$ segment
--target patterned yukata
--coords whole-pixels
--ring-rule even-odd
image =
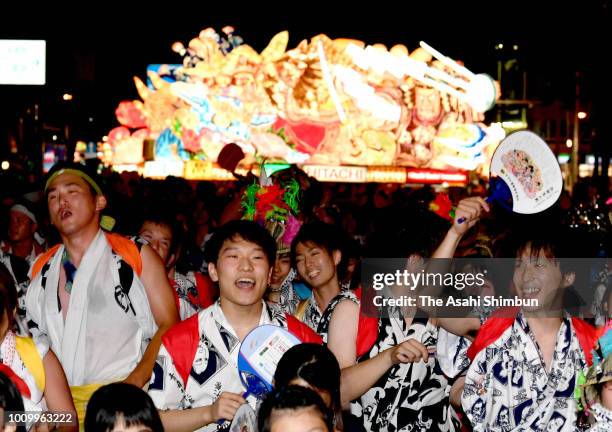
[[[558,333],[551,369],[547,371],[541,352],[524,316],[520,312],[511,326],[507,328],[497,340],[477,354],[468,370],[462,400],[462,405],[475,431],[576,431],[577,410],[574,394],[577,376],[587,365],[584,353],[576,334],[574,325],[568,317],[564,318]]]
[[[359,305],[359,301],[355,294],[351,291],[342,291],[335,297],[331,301],[323,313],[320,311],[313,293],[311,297],[307,300],[307,304],[302,321],[305,324],[322,337],[324,344],[327,344],[329,325],[336,306],[343,300],[347,299]]]
[[[174,278],[170,281],[171,285],[175,292],[175,301],[178,301],[178,306],[180,319],[184,320],[198,313],[202,308],[203,303],[206,307],[212,304],[212,298],[207,291],[206,295],[211,298],[201,298],[201,292],[205,292],[207,288],[202,280],[203,276],[194,272],[190,272],[183,274],[175,271]]]
[[[291,268],[290,271],[283,282],[280,289],[280,298],[278,303],[281,308],[287,313],[292,314],[294,313],[301,299],[298,294],[295,290],[293,286],[293,281],[297,275],[296,269]]]
[[[588,429],[588,432],[612,432],[612,411],[605,408],[600,404],[598,403],[593,405],[590,409],[592,415],[596,422],[592,427]]]
[[[240,341],[235,331],[225,317],[218,301],[212,305],[174,327],[164,336],[148,391],[156,406],[159,410],[184,409],[212,405],[223,392],[244,393],[245,389],[240,379],[237,364],[240,345]],[[263,304],[259,325],[272,324],[287,329],[291,326],[286,315],[280,308]],[[190,348],[182,342],[187,338],[197,338],[197,346],[194,357],[187,370],[181,371],[181,366],[177,367],[174,359],[185,354]],[[199,431],[215,431],[228,427],[229,421],[224,424],[212,423],[199,429]],[[313,332],[295,319],[290,318],[314,337],[310,339],[300,337],[305,341],[320,341]],[[173,336],[180,341],[176,351],[168,345]],[[249,394],[246,400],[256,410],[257,399]]]
[[[408,432],[425,431],[459,431],[459,425],[450,406],[449,398],[450,386],[435,357],[431,355],[427,363],[422,361],[395,365],[384,374],[368,392],[351,404],[351,413],[361,419],[366,430],[391,432],[400,431]],[[360,362],[374,357],[379,353],[409,339],[415,339],[429,348],[437,346],[438,328],[425,316],[417,315],[408,327],[399,308],[389,308],[388,317],[379,318],[378,329],[378,338],[370,351],[359,359]]]
[[[437,353],[437,359],[445,375],[450,378],[455,378],[464,375],[471,362],[468,357],[467,352],[472,342],[467,337],[459,336],[447,331],[443,328],[439,328],[436,353]],[[479,307],[473,309],[470,316],[479,318],[481,325],[489,318],[496,308]]]

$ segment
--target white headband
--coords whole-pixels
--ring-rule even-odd
[[[14,211],[22,213],[28,217],[33,223],[37,224],[37,221],[35,215],[24,206],[20,204],[16,204],[11,207],[10,211]]]

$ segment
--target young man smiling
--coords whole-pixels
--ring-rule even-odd
[[[301,277],[312,289],[312,296],[298,305],[295,315],[303,322],[318,333],[327,344],[328,329],[335,309],[346,301],[353,302],[356,308],[359,300],[351,290],[341,290],[337,268],[342,258],[342,239],[338,232],[338,228],[322,222],[312,222],[302,226],[292,243],[291,256],[298,273]],[[343,360],[339,359],[341,366]]]
[[[576,272],[565,265],[563,258],[577,253],[577,246],[568,240],[568,233],[557,227],[535,225],[522,228],[516,240],[517,248],[512,284],[519,298],[537,300],[537,306],[499,309],[481,325],[480,318],[438,318],[439,325],[460,336],[468,336],[475,331],[479,333],[466,353],[472,362],[467,372],[462,399],[462,405],[475,431],[542,430],[552,424],[556,431],[576,431],[576,402],[573,397],[578,375],[592,362],[592,350],[598,333],[590,325],[566,312],[565,291],[575,283]],[[474,197],[461,200],[455,212],[455,222],[434,254],[433,258],[451,258],[464,234],[477,223],[483,211],[489,211],[489,206],[482,198]],[[458,223],[458,218],[466,218],[463,224]]]
[[[275,307],[267,305],[263,299],[269,282],[276,254],[276,246],[273,238],[264,228],[253,222],[241,220],[229,222],[217,229],[207,244],[206,253],[210,276],[219,286],[220,298],[216,303],[172,328],[164,337],[153,379],[149,387],[149,393],[160,411],[166,429],[178,432],[199,430],[208,431],[216,430],[220,421],[232,419],[240,405],[248,403],[255,407],[256,400],[253,396],[243,397],[244,389],[239,376],[237,361],[240,343],[251,330],[260,325],[267,324],[276,325],[287,329],[304,342],[320,342],[320,338],[300,322]]]

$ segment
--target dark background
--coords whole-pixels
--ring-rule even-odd
[[[610,0],[584,0],[567,3],[556,1],[456,1],[340,2],[326,1],[244,2],[226,1],[189,3],[174,1],[135,4],[126,2],[84,2],[74,6],[17,4],[1,12],[0,38],[47,39],[47,86],[0,86],[0,153],[6,146],[6,130],[35,103],[39,103],[40,115],[49,124],[63,124],[68,117],[82,139],[97,140],[116,124],[114,110],[120,101],[138,98],[132,77],[146,78],[146,65],[154,63],[180,63],[182,59],[169,48],[174,41],[188,42],[206,27],[213,27],[219,32],[224,25],[232,25],[245,42],[260,52],[277,32],[288,29],[290,36],[289,48],[295,47],[301,40],[323,32],[332,38],[340,37],[360,39],[369,44],[382,43],[388,47],[401,42],[411,51],[417,48],[419,40],[424,40],[444,54],[463,61],[474,72],[486,72],[494,76],[501,51],[494,49],[499,42],[506,46],[519,45],[517,59],[528,74],[527,97],[544,101],[558,100],[574,106],[576,71],[582,72],[581,97],[593,105],[593,120],[606,129],[608,121],[609,69],[605,65],[610,55]],[[74,94],[72,103],[64,103],[60,97],[66,92]]]

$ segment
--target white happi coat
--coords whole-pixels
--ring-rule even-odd
[[[551,370],[547,371],[540,351],[525,318],[521,312],[510,327],[492,344],[478,353],[468,369],[462,400],[462,405],[475,431],[549,431],[562,432],[576,430],[577,410],[574,392],[578,375],[587,365],[583,351],[571,320],[565,318],[558,332]]]
[[[193,364],[185,386],[166,347],[162,344],[148,391],[157,408],[162,410],[175,409],[186,409],[212,405],[223,391],[242,394],[246,391],[239,377],[237,365],[240,343],[238,336],[225,317],[218,301],[198,313],[199,340]],[[264,302],[259,325],[272,324],[287,328],[285,314],[279,308],[267,306]],[[221,426],[215,422],[198,430],[200,431],[215,431]],[[257,399],[249,394],[246,401],[256,410]]]
[[[59,358],[71,386],[111,382],[123,379],[134,369],[141,359],[148,343],[157,329],[143,284],[129,265],[113,251],[103,232],[99,231],[83,257],[75,275],[65,322],[61,309],[58,293],[63,245],[56,252],[32,281],[26,296],[26,306],[28,321],[33,337],[47,339],[51,348]]]

